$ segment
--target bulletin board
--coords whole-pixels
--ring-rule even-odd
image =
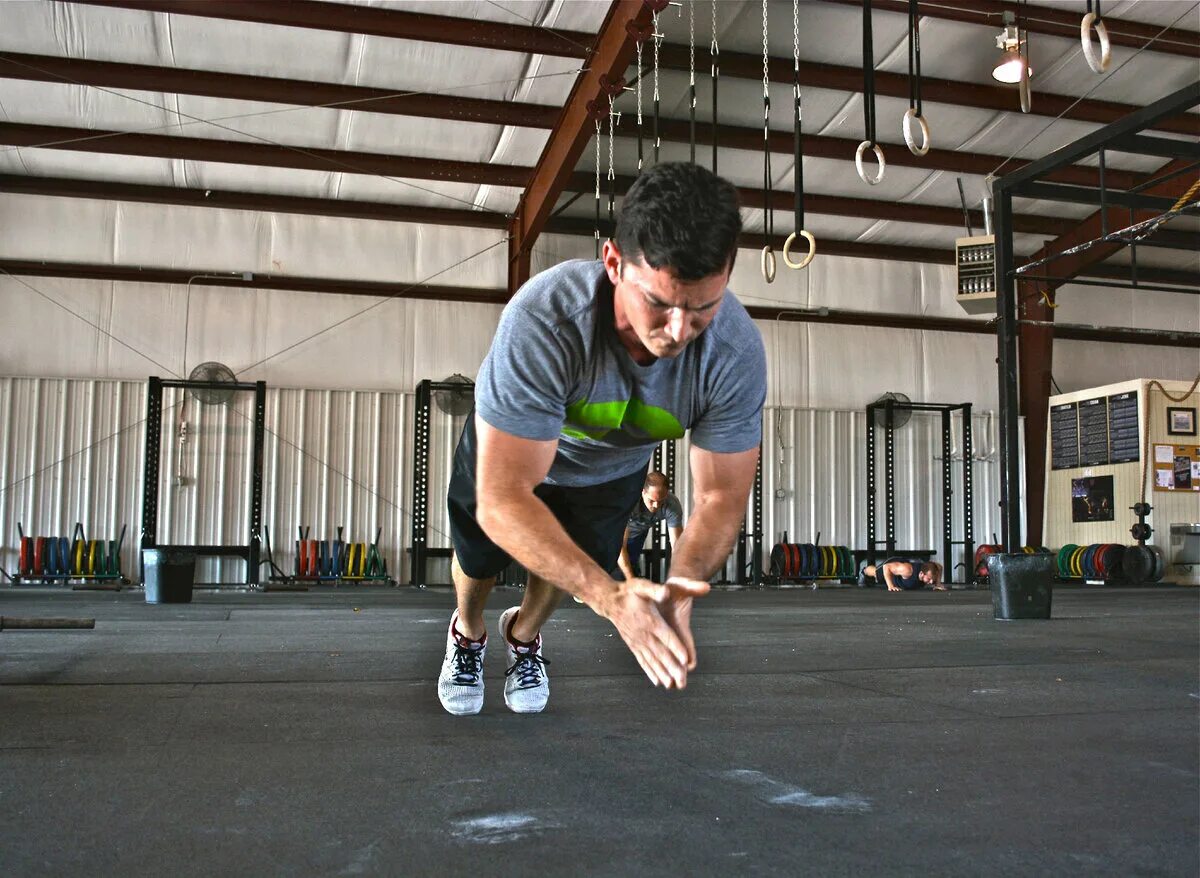
[[[1188,445],[1155,444],[1153,448],[1154,482],[1154,492],[1200,491],[1200,446]]]

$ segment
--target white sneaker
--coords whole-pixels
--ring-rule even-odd
[[[454,715],[474,715],[479,713],[483,705],[484,693],[483,664],[486,651],[486,633],[480,641],[471,641],[455,633],[455,625],[459,618],[457,609],[452,616],[448,631],[446,651],[438,682],[438,694],[440,702],[446,711]]]
[[[504,695],[507,706],[513,711],[519,713],[537,713],[545,709],[549,695],[549,686],[546,666],[550,663],[541,656],[542,640],[540,633],[531,646],[516,646],[509,640],[508,632],[520,607],[511,607],[502,614],[499,623],[500,636],[506,645],[511,664],[506,672]]]

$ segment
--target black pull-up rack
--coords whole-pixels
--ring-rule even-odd
[[[142,518],[140,548],[187,551],[199,556],[223,556],[243,558],[246,562],[245,583],[249,586],[258,586],[261,549],[263,460],[264,454],[266,383],[261,381],[253,383],[166,380],[153,376],[148,379]],[[157,543],[157,534],[163,394],[165,388],[251,392],[255,393],[253,446],[252,485],[248,519],[249,524],[248,541],[245,545],[174,545]],[[140,579],[144,580],[144,568]]]

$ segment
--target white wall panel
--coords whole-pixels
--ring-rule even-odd
[[[145,383],[9,377],[0,381],[0,409],[9,427],[0,438],[0,527],[3,567],[16,567],[16,522],[21,520],[28,535],[69,534],[75,521],[82,521],[89,537],[110,539],[128,524],[122,567],[130,575],[136,568],[142,481]],[[370,542],[381,527],[381,548],[393,571],[407,577],[405,548],[410,540],[412,395],[395,392],[268,388],[263,505],[278,564],[291,570],[297,527],[309,526],[311,538],[333,538],[341,525],[347,540]],[[860,411],[768,408],[764,434],[764,527],[768,549],[786,530],[791,540],[861,546],[865,540],[865,415]],[[248,536],[253,395],[239,393],[231,406],[204,406],[170,389],[165,392],[161,447],[159,541],[166,543],[244,543]],[[940,548],[940,420],[918,415],[896,434],[897,539],[904,548]],[[429,546],[449,546],[445,493],[453,451],[465,418],[446,415],[435,407],[431,427]],[[976,541],[998,529],[994,418],[978,413],[974,420]],[[201,581],[241,582],[244,568],[239,560],[202,559]],[[677,487],[690,511],[687,441],[679,446]],[[445,581],[447,572],[434,564],[430,581]],[[954,451],[961,454],[961,431],[955,427]]]
[[[1125,381],[1149,374],[1171,379],[1191,381],[1200,371],[1200,351],[1194,348],[1123,344],[1103,344],[1057,339],[1054,343],[1053,376],[1061,393]]]

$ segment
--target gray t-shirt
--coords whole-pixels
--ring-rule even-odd
[[[665,519],[669,527],[683,528],[683,515],[682,504],[674,494],[668,494],[666,499],[655,512],[651,513],[640,497],[628,522],[627,527],[630,537],[637,536],[647,532]]]
[[[614,325],[612,288],[601,262],[574,260],[553,267],[529,280],[504,309],[492,345],[479,371],[475,392],[476,410],[486,423],[513,436],[542,441],[558,439],[557,454],[545,481],[564,486],[596,485],[645,469],[655,446],[663,440],[681,438],[689,428],[693,445],[720,453],[742,452],[760,445],[761,413],[766,391],[765,351],[759,331],[739,301],[728,291],[710,325],[675,358],[658,360],[644,367],[636,363],[619,341]]]

